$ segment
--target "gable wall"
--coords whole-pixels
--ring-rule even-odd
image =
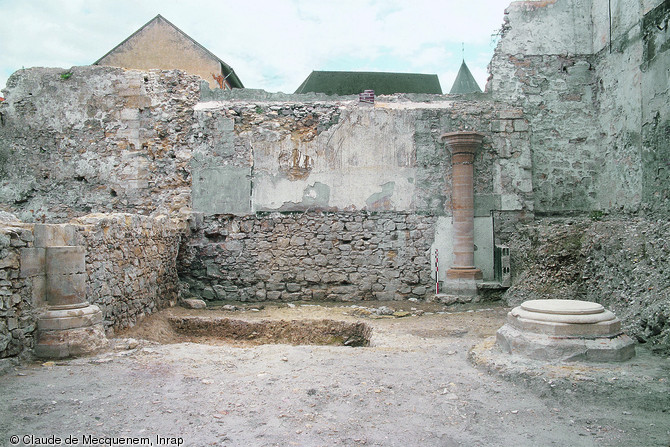
[[[99,61],[97,65],[103,65],[143,70],[156,69],[162,69],[166,70],[179,69],[199,76],[208,82],[211,88],[219,87],[212,75],[222,75],[220,62],[196,45],[173,27],[159,19],[150,23],[112,52]]]

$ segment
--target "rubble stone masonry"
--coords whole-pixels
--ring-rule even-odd
[[[33,346],[38,314],[46,308],[44,250],[45,246],[80,245],[86,246],[86,298],[92,304],[98,305],[103,313],[104,325],[107,333],[133,325],[138,319],[176,302],[178,289],[176,262],[181,232],[175,224],[168,219],[126,214],[87,215],[69,224],[52,225],[0,222],[0,358],[17,355]]]
[[[435,216],[411,213],[323,212],[270,213],[254,216],[235,217],[230,215],[208,216],[193,216],[190,237],[184,239],[179,258],[179,268],[182,281],[190,286],[189,293],[212,300],[271,301],[286,301],[309,300],[322,301],[389,300],[413,298],[425,299],[434,292],[434,282],[431,278],[430,248],[434,237]]]
[[[513,281],[531,291],[529,260],[538,260],[545,240],[529,246],[521,235],[552,230],[539,218],[577,216],[596,223],[605,218],[614,228],[636,215],[649,235],[664,234],[670,206],[669,2],[658,0],[604,2],[585,0],[555,1],[517,1],[510,4],[490,68],[491,76],[485,93],[466,95],[398,95],[377,97],[375,104],[360,104],[355,97],[269,93],[250,89],[210,90],[205,81],[178,71],[135,71],[108,67],[38,68],[20,70],[9,78],[0,107],[0,211],[12,212],[24,223],[4,221],[0,226],[0,356],[12,356],[31,346],[44,283],[39,256],[44,225],[70,222],[76,244],[87,247],[87,300],[101,307],[108,332],[131,325],[143,316],[176,301],[182,280],[184,293],[209,299],[270,300],[339,300],[428,298],[433,288],[430,247],[451,230],[452,184],[451,158],[439,138],[443,133],[468,130],[485,135],[474,159],[474,214],[486,239],[510,245]],[[649,327],[648,341],[669,330],[667,282],[622,289],[612,296],[586,295],[618,309],[630,299],[640,304],[640,312],[623,314],[625,327]],[[634,267],[603,273],[602,281],[636,284]],[[659,272],[665,248],[648,261],[649,272]],[[576,258],[566,257],[555,265],[560,272],[574,270]],[[505,298],[511,301],[525,293],[516,286]],[[616,252],[593,252],[596,263]],[[447,260],[450,245],[439,252]]]

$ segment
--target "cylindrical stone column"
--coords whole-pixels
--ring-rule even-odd
[[[453,264],[446,272],[447,280],[477,280],[482,279],[482,271],[474,265],[474,202],[473,165],[475,152],[483,140],[483,135],[476,132],[458,132],[446,133],[442,135],[447,147],[452,153],[452,200],[453,222],[453,251],[454,255]]]
[[[85,246],[46,246],[45,251],[45,265],[47,310],[38,318],[38,331],[35,352],[38,357],[57,358],[88,354],[108,346],[102,323],[102,314],[98,306],[88,304],[86,290]]]
[[[82,246],[52,246],[45,249],[46,280],[46,297],[49,308],[53,310],[85,307],[89,305],[86,295],[86,278],[85,259],[86,249]]]

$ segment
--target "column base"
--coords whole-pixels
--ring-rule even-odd
[[[448,279],[443,282],[440,295],[463,297],[469,297],[465,300],[469,302],[474,300],[478,293],[477,284],[482,281],[471,279]],[[462,299],[458,301],[464,302]]]
[[[473,266],[474,267],[452,267],[446,271],[446,276],[447,280],[483,280],[483,274],[481,270]]]
[[[98,306],[90,305],[84,307],[69,309],[48,309],[38,320],[38,331],[36,344],[34,350],[36,356],[44,358],[61,358],[91,354],[108,347],[108,341],[105,334],[102,322],[102,314]]]

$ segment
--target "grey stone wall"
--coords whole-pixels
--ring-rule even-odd
[[[71,218],[95,212],[167,213],[178,214],[181,209],[190,207],[190,150],[183,152],[190,143],[192,107],[197,101],[199,84],[198,78],[174,71],[143,72],[106,67],[74,67],[70,70],[37,68],[18,71],[9,78],[0,111],[0,207],[12,211],[26,222],[66,222]]]
[[[165,216],[152,217],[126,214],[104,214],[102,215],[90,215],[74,220],[79,236],[86,247],[87,289],[87,296],[90,303],[98,305],[102,311],[106,330],[110,332],[132,326],[144,316],[176,303],[178,292],[178,280],[176,262],[181,233],[177,225]]]
[[[498,46],[490,66],[492,75],[489,87],[494,99],[520,107],[529,121],[535,207],[536,213],[559,214],[591,211],[634,212],[644,209],[667,211],[670,185],[668,170],[668,82],[667,67],[670,62],[668,34],[664,26],[669,14],[667,2],[626,0],[611,3],[582,0],[567,0],[559,2],[515,2],[508,7]]]
[[[25,349],[33,346],[33,336],[36,329],[36,309],[40,305],[39,301],[33,298],[33,288],[32,279],[21,274],[21,250],[33,246],[34,237],[31,227],[24,224],[0,222],[0,358],[18,355]]]
[[[600,175],[605,157],[599,145],[602,138],[597,125],[596,83],[590,39],[590,10],[586,2],[578,0],[544,3],[516,2],[508,7],[501,38],[490,64],[491,77],[489,88],[495,99],[518,107],[528,121],[530,140],[529,155],[531,159],[535,211],[539,213],[559,213],[599,209]],[[543,39],[533,38],[540,31]]]
[[[50,225],[13,222],[0,224],[0,358],[14,356],[33,348],[38,314],[46,307],[44,257],[44,247],[55,245],[78,245],[86,247],[86,287],[87,301],[102,308],[105,330],[111,334],[116,330],[131,326],[144,316],[176,303],[179,283],[176,266],[176,261],[182,230],[167,218],[125,214],[89,215],[75,220],[70,224]]]
[[[209,300],[275,301],[320,300],[349,301],[372,299],[389,300],[413,298],[424,299],[433,293],[430,264],[430,248],[434,235],[435,216],[411,213],[325,212],[273,214],[237,217],[229,215],[195,216],[191,224],[191,235],[184,240],[179,256],[179,269],[181,280],[190,285],[190,294]]]

